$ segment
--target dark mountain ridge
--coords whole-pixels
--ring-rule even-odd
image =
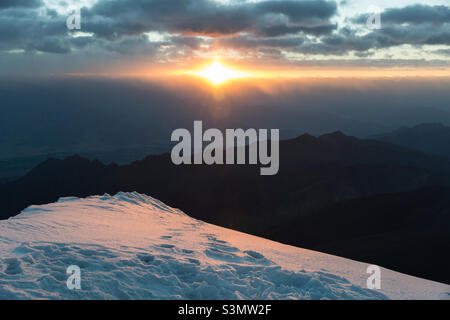
[[[85,196],[105,193],[114,194],[119,191],[136,191],[150,195],[172,206],[177,207],[194,217],[212,223],[241,231],[308,248],[321,248],[330,253],[343,252],[345,256],[356,259],[370,256],[372,262],[382,261],[385,265],[401,272],[402,264],[394,263],[401,254],[404,262],[414,259],[414,253],[400,250],[388,255],[383,247],[376,250],[361,248],[361,243],[355,243],[366,236],[373,236],[372,230],[366,228],[376,213],[367,214],[368,210],[351,205],[345,211],[346,228],[330,237],[328,228],[340,225],[337,216],[342,215],[339,203],[366,198],[368,204],[372,201],[370,197],[379,195],[395,194],[402,199],[419,189],[435,188],[443,190],[450,185],[450,163],[447,159],[428,156],[422,153],[379,141],[359,139],[335,132],[318,137],[307,135],[280,142],[280,172],[274,176],[259,176],[259,166],[241,165],[172,165],[170,154],[154,155],[128,165],[120,166],[114,164],[108,165],[74,156],[62,160],[50,159],[40,164],[20,179],[0,186],[0,218],[7,218],[15,215],[29,205],[53,202],[64,196]],[[406,229],[402,234],[415,244],[420,240],[410,231],[422,228],[420,224],[412,226],[403,220],[391,221],[380,211],[377,217],[385,221],[379,225],[380,242],[388,247],[387,240],[393,231]],[[445,272],[440,268],[436,271],[428,270],[424,277],[449,282]],[[437,225],[449,224],[448,213],[444,210],[438,217]],[[392,206],[406,215],[411,208],[407,200],[400,206]],[[426,250],[433,250],[437,245],[432,240],[423,244]],[[333,248],[333,244],[348,248],[348,251]],[[429,213],[425,210],[419,214],[424,220]],[[419,269],[424,262],[415,263]],[[404,269],[416,274],[418,270]],[[318,222],[322,222],[324,226],[318,228]],[[391,229],[394,222],[400,224]],[[351,230],[363,230],[356,234]],[[352,246],[360,249],[352,251]]]
[[[372,136],[371,138],[381,141],[390,143],[426,153],[430,155],[437,155],[450,157],[450,127],[439,123],[425,123],[410,127],[403,127],[391,132]]]

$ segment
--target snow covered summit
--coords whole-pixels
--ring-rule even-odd
[[[107,195],[84,198],[61,198],[57,203],[29,207],[17,216],[0,222],[0,299],[33,299],[38,298],[63,299],[388,299],[448,299],[450,290],[448,285],[424,280],[383,269],[381,275],[381,290],[370,290],[366,288],[367,264],[282,244],[209,224],[197,220],[150,197],[136,193],[119,193],[114,196]],[[81,290],[69,290],[66,285],[67,276],[66,270],[69,265],[78,265],[81,271]]]

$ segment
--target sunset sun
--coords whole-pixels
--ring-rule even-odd
[[[203,69],[198,71],[190,72],[190,74],[202,77],[206,79],[212,83],[218,85],[230,80],[235,79],[248,77],[250,75],[245,72],[234,70],[225,66],[219,61],[215,61],[215,62],[207,66]]]

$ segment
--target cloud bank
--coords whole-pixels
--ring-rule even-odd
[[[231,0],[227,1],[201,0],[113,0],[83,1],[81,9],[81,30],[67,30],[66,20],[78,2],[73,1],[59,2],[55,6],[44,0],[5,0],[0,3],[0,56],[5,64],[21,61],[12,55],[48,55],[95,56],[98,60],[111,58],[130,59],[137,56],[144,56],[154,63],[183,60],[215,54],[236,59],[250,59],[258,61],[274,61],[291,63],[308,60],[333,58],[349,60],[375,60],[406,59],[416,62],[421,59],[424,65],[432,61],[447,65],[450,57],[446,53],[450,48],[450,5],[409,4],[403,7],[385,8],[381,13],[382,29],[370,29],[365,25],[370,13],[362,13],[364,8],[349,16],[350,8],[346,1],[320,0],[277,0],[255,1]]]

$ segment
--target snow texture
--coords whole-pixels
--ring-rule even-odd
[[[119,193],[114,196],[107,195],[90,197],[82,199],[72,197],[59,199],[56,203],[39,206],[31,206],[15,217],[0,222],[0,299],[449,299],[449,286],[405,275],[381,268],[381,290],[366,289],[367,264],[282,244],[209,224],[193,219],[179,210],[174,209],[151,197],[135,193]],[[69,265],[78,265],[81,270],[81,290],[69,290],[65,284],[69,276],[65,271]]]

